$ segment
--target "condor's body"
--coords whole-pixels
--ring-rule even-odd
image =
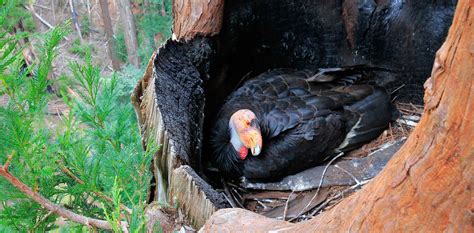
[[[390,102],[390,98],[384,88],[368,84],[357,84],[357,80],[363,79],[360,74],[354,74],[354,69],[324,69],[317,73],[308,71],[274,70],[264,73],[253,79],[248,81],[240,88],[230,95],[218,114],[211,138],[214,160],[219,169],[229,176],[234,177],[244,176],[250,180],[267,181],[278,180],[287,175],[296,173],[321,163],[338,152],[350,150],[359,146],[375,138],[385,129],[392,118],[393,108]],[[232,133],[230,121],[233,114],[242,109],[249,110],[255,114],[255,118],[251,122],[261,133],[262,142],[257,156],[242,156],[231,142]]]

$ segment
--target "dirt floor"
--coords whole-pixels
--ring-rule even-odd
[[[61,121],[61,116],[68,112],[68,107],[58,95],[58,86],[56,80],[62,76],[72,77],[69,67],[69,64],[74,61],[82,63],[84,58],[79,54],[71,49],[77,40],[81,41],[79,34],[71,22],[71,33],[64,39],[59,44],[56,58],[53,62],[53,69],[49,76],[52,81],[52,86],[51,100],[48,104],[48,109],[46,113],[47,124],[54,129]],[[112,74],[111,61],[107,56],[107,48],[105,34],[103,28],[99,4],[97,0],[82,0],[73,2],[80,21],[84,22],[83,18],[88,18],[90,23],[87,30],[89,33],[83,33],[82,40],[82,44],[88,45],[93,49],[91,54],[93,64],[99,66],[101,71],[101,75],[106,77]],[[33,3],[26,6],[34,17],[36,25],[36,32],[40,34],[49,31],[51,28],[70,20],[72,15],[68,1],[62,0],[38,0]],[[119,16],[116,1],[110,1],[109,8],[113,26],[118,26]],[[37,54],[38,39],[34,36],[29,38],[34,45],[28,49],[34,54]],[[0,105],[5,106],[8,100],[8,96],[0,96]]]
[[[107,49],[106,40],[100,13],[100,7],[97,0],[80,0],[74,2],[74,7],[77,12],[78,21],[83,23],[87,21],[90,22],[90,27],[81,29],[89,31],[89,33],[83,33],[82,39],[82,43],[93,46],[92,58],[93,63],[97,65],[101,68],[101,74],[108,75],[112,73],[111,62],[107,57]],[[66,0],[38,0],[29,7],[30,11],[34,11],[39,17],[35,17],[36,21],[37,31],[45,32],[51,29],[46,25],[46,22],[54,27],[63,23],[70,19],[72,14],[70,6]],[[58,50],[58,56],[54,62],[54,76],[58,77],[65,72],[68,73],[68,66],[71,61],[75,61],[82,62],[81,56],[70,51],[75,40],[80,40],[78,32],[75,28],[73,22],[70,25],[72,31],[61,43]],[[116,5],[116,1],[109,1],[109,9],[113,27],[116,28],[119,22],[118,10]]]

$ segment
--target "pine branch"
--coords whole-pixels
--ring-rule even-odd
[[[0,167],[0,176],[4,177],[4,178],[24,194],[38,203],[46,209],[60,216],[75,222],[88,226],[90,226],[102,229],[111,230],[113,229],[108,221],[87,217],[73,212],[64,208],[64,207],[57,205],[47,199],[37,192],[34,191],[28,186],[8,171],[12,156],[9,156],[5,164]],[[122,227],[126,231],[127,222],[121,222]]]
[[[70,169],[69,169],[63,165],[58,161],[57,164],[61,166],[61,170],[67,175],[69,176],[78,183],[80,184],[84,184],[86,183],[70,171]],[[97,191],[93,191],[94,194],[99,197],[106,200],[111,203],[114,203],[113,199],[107,196],[101,192]],[[132,214],[132,210],[123,204],[121,202],[120,205],[121,210],[122,210],[126,212],[130,215]]]
[[[15,151],[13,151],[12,154],[11,154],[7,156],[7,160],[2,168],[3,169],[6,171],[8,171],[11,161],[15,153]]]

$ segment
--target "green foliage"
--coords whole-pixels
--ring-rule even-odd
[[[81,17],[80,16],[79,22],[81,29],[81,35],[84,37],[89,36],[89,35],[92,31],[92,27],[91,22],[89,17],[85,16]]]
[[[120,206],[121,192],[122,190],[118,187],[117,180],[118,179],[115,179],[113,188],[112,189],[114,208],[112,213],[108,213],[107,209],[104,207],[103,209],[107,220],[112,227],[114,232],[122,232],[120,221],[121,223],[121,216],[120,218],[121,213]]]
[[[138,54],[142,65],[146,65],[150,57],[155,49],[162,43],[167,39],[171,37],[172,15],[172,4],[171,0],[165,0],[166,15],[164,16],[160,15],[161,9],[161,0],[154,1],[150,1],[148,8],[143,10],[143,13],[135,15],[138,31],[138,40],[140,44]]]
[[[93,45],[85,43],[83,44],[82,45],[79,39],[75,39],[72,44],[70,48],[69,47],[69,52],[79,55],[80,57],[84,59],[85,57],[95,51],[95,47]]]
[[[18,27],[21,25],[23,32],[18,31],[17,33],[32,32],[35,28],[35,23],[31,15],[22,5],[25,1],[17,0],[0,0],[0,8],[1,14],[6,20],[0,22],[0,26],[6,31],[12,31],[15,26]]]
[[[167,39],[171,37],[172,15],[172,0],[165,0],[166,16],[161,16],[161,0],[146,1],[149,3],[145,6],[142,0],[136,0],[132,2],[141,4],[140,11],[134,15],[135,19],[137,33],[137,37],[139,48],[137,52],[143,67],[147,64],[150,57],[155,50]],[[123,62],[127,62],[127,53],[123,28],[119,27],[115,34],[115,52],[117,57]]]
[[[9,171],[30,187],[51,201],[82,215],[111,221],[119,232],[120,228],[116,223],[120,221],[127,221],[131,232],[143,232],[146,221],[144,211],[146,196],[150,179],[149,165],[152,155],[159,147],[152,144],[147,145],[148,151],[143,151],[141,147],[141,138],[129,97],[133,87],[144,71],[126,65],[121,72],[108,77],[103,77],[98,67],[93,64],[90,55],[93,51],[92,46],[75,41],[70,51],[79,55],[85,62],[70,62],[70,70],[73,77],[63,74],[60,80],[60,91],[70,110],[61,117],[61,128],[50,129],[46,115],[48,102],[54,97],[46,91],[51,82],[48,77],[57,53],[57,46],[68,32],[67,25],[58,27],[43,35],[37,35],[34,41],[39,41],[35,48],[38,59],[27,67],[23,60],[19,40],[31,35],[25,31],[18,33],[13,32],[13,26],[21,20],[26,21],[27,15],[12,19],[12,15],[18,15],[24,10],[18,1],[10,1],[0,0],[0,81],[0,95],[4,101],[0,106],[0,165],[12,158]],[[24,195],[0,176],[0,232],[50,231],[61,232],[86,232],[88,228],[69,221],[59,229],[56,223],[58,217]],[[133,210],[131,215],[124,211],[122,204]],[[108,200],[103,196],[110,197],[113,201]]]
[[[9,170],[24,182],[36,190],[41,190],[44,195],[50,197],[55,196],[58,192],[54,188],[54,179],[55,165],[50,163],[55,160],[55,146],[50,144],[51,140],[51,135],[44,123],[44,112],[49,97],[46,89],[49,82],[48,77],[52,62],[56,54],[56,47],[65,34],[65,30],[60,27],[45,35],[43,44],[39,49],[39,63],[26,68],[20,56],[20,49],[16,43],[17,37],[4,34],[0,41],[9,41],[8,47],[15,43],[14,50],[0,48],[3,52],[0,63],[3,67],[0,76],[1,85],[0,93],[8,96],[8,105],[0,107],[0,128],[2,132],[0,136],[0,163],[4,163],[8,156],[13,156],[12,164]],[[38,217],[48,213],[37,204],[32,202],[7,183],[4,179],[0,179],[0,188],[3,192],[0,198],[3,210],[0,214],[0,222],[20,230],[29,229],[39,221]],[[45,218],[38,227],[42,229],[51,222],[53,218]]]
[[[10,171],[22,181],[53,202],[86,216],[102,219],[118,220],[125,215],[132,232],[143,232],[145,219],[143,213],[150,176],[148,168],[152,153],[158,149],[155,145],[148,145],[149,151],[142,151],[140,134],[130,101],[125,101],[126,92],[131,90],[130,79],[118,78],[129,75],[135,77],[139,71],[126,69],[125,72],[111,77],[102,77],[99,68],[92,63],[89,54],[85,54],[85,64],[71,62],[70,67],[77,86],[67,90],[62,90],[62,95],[69,108],[69,113],[62,116],[64,128],[53,130],[48,127],[45,118],[46,106],[51,97],[46,90],[49,83],[48,76],[57,52],[57,45],[67,32],[63,27],[58,27],[45,35],[42,44],[38,47],[39,61],[25,69],[20,53],[21,49],[16,42],[17,38],[5,33],[0,33],[0,94],[9,96],[6,105],[0,107],[0,164],[4,164],[8,156],[13,156]],[[26,197],[0,176],[0,206],[0,230],[5,229],[17,231],[47,231],[57,228],[55,222],[58,216],[50,213],[37,203]],[[130,216],[118,207],[123,204],[134,211]],[[84,227],[69,223],[68,229],[82,231]],[[103,195],[111,197],[113,202],[103,199]]]
[[[137,83],[137,82],[143,75],[145,70],[137,68],[132,65],[125,65],[120,72],[117,72],[117,76],[120,81],[118,83],[116,88],[117,92],[117,100],[125,103],[126,102],[130,102],[130,96],[133,89]]]
[[[116,57],[122,62],[127,62],[127,51],[126,47],[124,30],[122,27],[118,27],[118,28],[115,33],[114,37],[115,41],[115,47],[114,52]]]

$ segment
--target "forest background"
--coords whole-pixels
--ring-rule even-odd
[[[171,35],[171,0],[36,0],[32,1],[0,0],[0,176],[0,232],[51,231],[55,232],[88,231],[89,227],[71,221],[44,207],[25,193],[26,188],[39,194],[53,204],[61,207],[61,211],[71,211],[80,217],[106,220],[114,231],[121,231],[121,220],[127,220],[130,233],[145,231],[145,206],[147,191],[150,181],[149,162],[158,145],[147,145],[148,151],[143,151],[136,117],[129,99],[131,91],[143,73],[143,69],[154,50]]]

